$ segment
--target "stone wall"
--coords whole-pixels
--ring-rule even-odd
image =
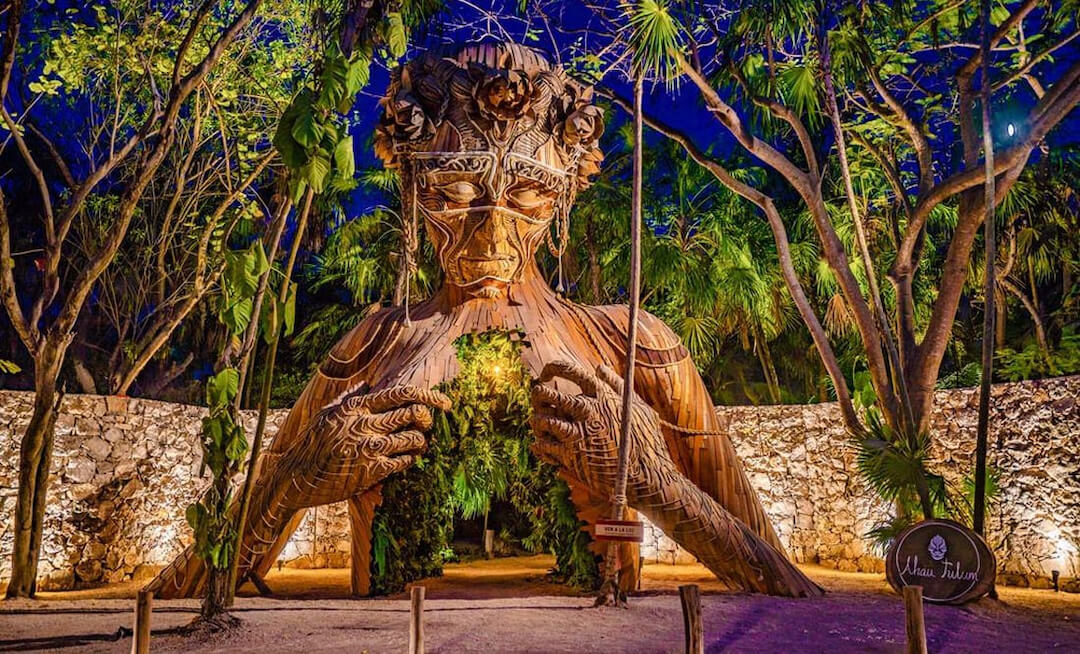
[[[1053,569],[1065,577],[1080,577],[1080,387],[1080,376],[994,385],[991,402],[989,463],[1000,472],[1000,493],[987,515],[988,538],[1009,581],[1043,584]],[[846,570],[882,570],[882,561],[862,536],[886,515],[886,507],[861,483],[836,404],[760,407],[718,407],[718,413],[729,431],[750,478],[783,541],[796,559]],[[978,397],[977,388],[937,392],[932,420],[932,469],[944,475],[949,484],[958,489],[973,469]]]
[[[207,486],[209,476],[201,476],[198,437],[203,408],[128,398],[70,395],[65,399],[58,424],[42,556],[43,586],[58,587],[116,581],[147,574],[167,562],[191,540],[182,510]],[[728,427],[750,477],[782,539],[796,559],[848,570],[880,570],[881,562],[862,537],[887,510],[859,481],[836,406],[718,407],[718,413]],[[1080,376],[995,386],[990,460],[1001,472],[1002,493],[989,518],[990,537],[1003,569],[1029,580],[1059,569],[1064,577],[1080,577]],[[933,422],[937,467],[955,484],[970,470],[975,430],[977,392],[967,389],[939,393]],[[18,440],[30,415],[30,393],[0,391],[0,580],[9,576],[12,520],[17,484]],[[343,504],[310,511],[281,556],[283,564],[301,567],[344,566],[348,564],[348,522]],[[644,555],[650,560],[675,563],[688,557],[658,530],[649,529]],[[271,437],[286,412],[274,411],[267,432]],[[254,428],[254,414],[245,411],[244,420],[249,432]]]
[[[200,476],[201,455],[198,437],[205,408],[139,399],[70,394],[65,397],[57,424],[40,565],[42,588],[69,587],[74,583],[118,582],[167,563],[192,540],[184,516],[184,507],[197,498],[209,482],[209,473]],[[18,478],[19,442],[32,410],[32,393],[4,391],[0,393],[0,579],[10,576],[13,518]],[[275,431],[285,412],[275,412],[269,419],[268,432]],[[254,429],[255,415],[245,411],[244,422],[249,433]]]

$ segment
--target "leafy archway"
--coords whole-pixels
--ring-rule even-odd
[[[529,346],[521,332],[493,331],[464,335],[455,342],[460,374],[438,388],[452,398],[453,410],[437,415],[427,451],[414,468],[384,484],[382,503],[376,511],[373,525],[372,590],[376,595],[401,591],[409,581],[442,574],[442,566],[453,554],[452,547],[454,516],[470,519],[487,514],[496,500],[505,514],[503,536],[530,552],[549,552],[556,556],[556,576],[564,582],[593,589],[600,579],[595,555],[589,549],[590,536],[582,530],[566,484],[556,476],[554,467],[538,462],[529,450],[533,437],[528,421],[531,413],[529,398],[530,375],[521,358],[522,349]]]

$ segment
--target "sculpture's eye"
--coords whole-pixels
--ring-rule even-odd
[[[451,203],[463,205],[468,204],[481,195],[482,189],[477,185],[467,181],[456,181],[442,185],[438,187],[439,192]]]
[[[522,209],[533,209],[538,208],[554,199],[550,194],[533,187],[515,187],[506,192],[506,198],[515,206]]]

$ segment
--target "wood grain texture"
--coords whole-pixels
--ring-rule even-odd
[[[377,486],[375,488],[348,500],[348,511],[351,535],[350,576],[350,591],[355,596],[368,596],[371,588],[371,576],[370,571],[372,552],[372,535],[370,527],[374,518],[375,510],[381,502],[381,487]]]
[[[679,592],[682,609],[684,625],[685,649],[685,654],[704,654],[705,650],[704,631],[701,608],[700,589],[697,584],[679,585]]]

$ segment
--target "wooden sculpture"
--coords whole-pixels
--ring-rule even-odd
[[[583,306],[566,301],[549,288],[535,262],[535,252],[544,240],[559,254],[565,248],[566,222],[575,195],[599,169],[603,115],[590,101],[590,93],[534,51],[514,44],[471,45],[446,58],[428,54],[395,71],[376,138],[376,151],[388,166],[400,170],[406,216],[422,217],[444,273],[444,283],[432,298],[415,306],[388,307],[368,317],[338,343],[299,398],[259,464],[256,488],[239,550],[241,583],[250,572],[261,575],[272,565],[307,507],[348,500],[351,518],[353,591],[368,592],[372,517],[379,500],[378,482],[409,465],[424,447],[423,431],[431,427],[430,407],[447,408],[447,398],[430,389],[457,375],[454,340],[467,332],[521,329],[532,345],[523,352],[524,364],[539,378],[533,394],[538,455],[560,467],[581,517],[588,522],[607,513],[611,497],[619,417],[618,378],[625,363],[628,312],[626,306]],[[658,319],[644,313],[639,321],[628,501],[735,588],[788,596],[816,595],[822,591],[789,562],[715,414],[710,397],[680,339]],[[150,585],[159,597],[191,597],[205,580],[203,564],[186,551]],[[405,238],[408,252],[416,247],[415,221]],[[636,549],[622,558],[636,564]],[[554,221],[559,243],[549,236]]]

